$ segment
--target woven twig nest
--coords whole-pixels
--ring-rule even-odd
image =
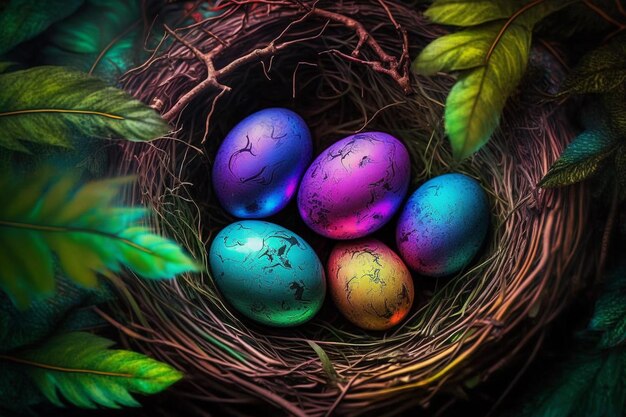
[[[179,277],[175,282],[147,282],[128,276],[121,287],[127,301],[116,320],[123,331],[139,348],[185,371],[187,381],[172,388],[179,397],[218,403],[234,412],[254,413],[261,404],[298,416],[382,414],[395,414],[418,404],[427,405],[436,391],[453,388],[472,378],[485,378],[511,360],[529,341],[538,342],[545,327],[571,298],[587,270],[594,267],[590,250],[583,250],[589,231],[585,189],[541,190],[536,185],[572,136],[564,115],[552,104],[542,99],[559,71],[547,53],[535,51],[533,78],[507,106],[500,128],[487,147],[462,164],[454,164],[442,125],[443,103],[453,80],[449,77],[403,79],[410,59],[442,31],[426,23],[417,10],[397,1],[290,2],[278,1],[225,2],[220,15],[171,33],[148,62],[126,75],[125,88],[164,113],[177,128],[174,136],[148,144],[128,144],[116,153],[123,173],[140,174],[133,196],[157,209],[156,226],[185,245],[196,258],[207,263],[207,249],[213,235],[233,220],[217,204],[210,187],[210,167],[219,143],[234,124],[256,110],[273,106],[289,107],[302,115],[312,129],[317,153],[338,139],[362,130],[386,131],[403,140],[412,156],[412,191],[428,177],[452,171],[466,173],[480,182],[490,197],[492,216],[491,235],[477,260],[459,275],[441,280],[415,276],[416,301],[408,320],[388,332],[365,332],[354,327],[339,315],[329,299],[318,317],[303,326],[289,330],[261,327],[234,313],[220,296],[209,273]],[[297,232],[311,243],[324,262],[333,243],[304,228],[293,205],[271,220]],[[383,50],[397,61],[382,62],[371,44],[359,45],[358,28],[310,12],[317,9],[337,13],[360,22]],[[393,222],[375,235],[393,247]],[[207,71],[222,69],[237,67],[206,83]],[[191,49],[211,56],[211,69]],[[261,53],[253,51],[284,43],[286,47]]]

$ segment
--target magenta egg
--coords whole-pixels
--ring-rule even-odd
[[[318,156],[304,174],[298,193],[297,203],[300,214],[305,223],[318,234],[335,239],[352,239],[365,236],[377,230],[390,220],[401,204],[407,192],[410,176],[410,159],[405,146],[396,138],[386,133],[378,132],[364,132],[347,137],[333,144]]]
[[[282,108],[269,108],[257,112],[245,118],[230,131],[222,143],[216,155],[212,171],[213,188],[222,207],[234,216],[242,218],[261,218],[273,215],[285,207],[296,193],[300,179],[312,157],[312,142],[310,132],[304,120],[297,114],[290,110]]]

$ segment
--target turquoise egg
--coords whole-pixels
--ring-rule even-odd
[[[475,256],[481,247],[487,234],[490,222],[490,212],[488,199],[483,189],[477,181],[463,174],[453,173],[439,176],[431,179],[418,188],[409,198],[399,218],[396,230],[396,242],[401,256],[410,268],[423,275],[436,277],[454,274],[464,268]]]
[[[231,224],[218,233],[211,245],[209,256],[210,268],[216,284],[224,298],[238,311],[245,316],[262,324],[281,327],[296,326],[309,320],[319,311],[325,298],[326,286],[324,268],[312,247],[297,234],[279,225],[259,220],[243,220]]]

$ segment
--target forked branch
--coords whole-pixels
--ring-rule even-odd
[[[280,51],[308,40],[322,36],[329,24],[333,23],[342,25],[354,31],[358,39],[356,45],[350,54],[337,50],[327,51],[345,59],[364,65],[395,80],[401,89],[407,94],[411,92],[409,73],[408,38],[406,32],[395,20],[389,8],[383,0],[379,0],[394,27],[399,33],[402,44],[402,55],[397,58],[386,52],[371,33],[355,18],[317,7],[317,2],[289,1],[281,0],[277,1],[263,1],[262,5],[275,9],[269,9],[270,13],[286,8],[305,11],[300,18],[292,22],[273,40],[264,47],[252,50],[219,69],[215,67],[214,61],[228,45],[222,42],[209,52],[203,52],[175,31],[166,26],[165,29],[168,34],[191,51],[196,58],[203,63],[206,69],[206,77],[188,91],[180,96],[163,117],[168,120],[173,120],[197,97],[212,88],[217,92],[215,101],[230,91],[231,87],[222,82],[227,76],[252,61],[265,59],[273,56]],[[317,18],[325,21],[318,34],[305,38],[283,40],[290,31],[302,21]],[[245,0],[232,3],[238,7],[260,5],[259,0]],[[361,52],[367,47],[375,56],[375,60],[366,59]]]

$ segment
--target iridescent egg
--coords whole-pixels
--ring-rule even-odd
[[[303,220],[312,230],[326,237],[337,239],[352,239],[365,236],[375,231],[387,223],[400,206],[407,191],[410,177],[410,162],[408,153],[404,145],[396,138],[388,134],[380,132],[366,132],[350,136],[335,143],[320,154],[307,170],[302,180],[298,194],[298,208]]]
[[[304,323],[313,317],[321,307],[325,298],[326,284],[323,266],[311,246],[298,235],[279,225],[259,220],[244,220],[233,223],[219,232],[212,243],[209,254],[209,262],[213,278],[221,294],[234,308],[245,316],[262,324],[281,327],[294,326]]]
[[[222,143],[216,155],[212,171],[213,189],[222,207],[234,216],[242,218],[261,218],[273,215],[285,207],[296,192],[301,178],[312,157],[312,144],[310,132],[304,120],[291,110],[280,108],[269,108],[257,112],[247,117],[236,125],[228,134]]]
[[[400,254],[409,267],[423,275],[436,277],[454,274],[466,266],[479,251],[487,234],[490,222],[489,202],[485,193],[477,181],[463,174],[453,173],[439,176],[431,179],[418,188],[409,198],[399,218],[396,230],[396,241]]]
[[[406,317],[411,308],[414,297],[414,289],[411,275],[400,257],[380,241],[369,238],[356,241],[338,243],[331,253],[328,263],[328,282],[331,295],[340,312],[350,321],[361,328],[371,330],[385,330],[398,324]]]

